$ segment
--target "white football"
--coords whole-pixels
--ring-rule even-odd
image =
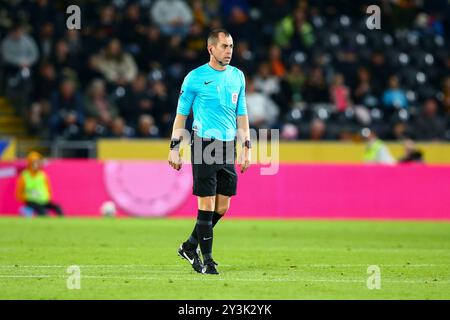
[[[116,212],[116,206],[114,202],[112,201],[105,201],[102,205],[100,209],[100,213],[104,216],[107,217],[111,217],[115,216]]]

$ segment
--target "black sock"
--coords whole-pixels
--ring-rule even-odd
[[[197,235],[201,250],[204,261],[212,258],[213,231],[212,223],[213,211],[208,211],[198,210],[198,213],[196,227]]]
[[[198,239],[196,225],[195,225],[193,230],[189,238],[184,244],[185,249],[190,250],[194,250],[198,245]],[[224,216],[216,212],[213,213],[212,221],[212,225],[213,229],[214,227],[217,223],[217,222]]]

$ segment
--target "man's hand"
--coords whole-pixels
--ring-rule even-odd
[[[240,169],[241,173],[243,173],[249,168],[251,159],[251,149],[247,148],[248,147],[243,147],[240,155],[239,162]]]
[[[178,171],[180,170],[182,166],[182,162],[179,149],[172,149],[174,150],[170,150],[169,153],[168,161],[171,167]]]

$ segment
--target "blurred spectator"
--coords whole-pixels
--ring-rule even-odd
[[[31,3],[29,10],[29,21],[33,29],[37,31],[41,29],[43,25],[47,23],[51,23],[52,25],[56,24],[59,17],[58,13],[55,9],[54,4],[49,0],[36,0]]]
[[[322,68],[314,68],[309,76],[306,81],[304,86],[302,95],[304,99],[307,103],[322,102],[328,102],[330,101],[328,88],[324,76]]]
[[[99,71],[98,66],[98,62],[97,56],[93,55],[92,55],[88,57],[87,58],[82,67],[80,74],[80,79],[79,79],[82,84],[87,84],[91,83],[91,81],[95,79],[100,78],[104,79],[104,77],[103,73]]]
[[[399,159],[399,163],[412,163],[410,162],[418,163],[422,163],[424,162],[423,158],[423,154],[415,145],[414,141],[410,139],[405,139],[403,142],[404,150],[405,152],[403,156]]]
[[[384,88],[386,84],[386,79],[388,79],[391,70],[392,70],[386,62],[386,59],[384,54],[382,51],[374,50],[371,55],[370,60],[370,74],[372,75],[371,80],[373,85],[375,89],[375,93],[382,93],[377,91],[380,88]]]
[[[60,206],[52,201],[52,193],[50,181],[46,173],[42,170],[43,162],[42,164],[43,158],[38,152],[30,152],[27,157],[27,168],[21,173],[16,186],[16,197],[18,201],[23,203],[34,211],[34,213],[40,216],[44,216],[48,214],[48,210],[52,210],[59,216],[63,216],[63,212]]]
[[[112,39],[107,46],[97,57],[97,63],[96,65],[98,69],[108,81],[116,85],[122,86],[134,80],[138,72],[136,64],[133,57],[129,54],[122,51],[121,42],[117,39]]]
[[[193,68],[199,65],[204,61],[207,60],[207,51],[205,50],[206,46],[206,36],[202,26],[199,24],[192,24],[189,34],[185,38],[183,47],[185,50],[185,54],[186,62],[190,64]]]
[[[399,84],[399,80],[397,76],[394,75],[389,78],[389,87],[383,94],[383,103],[385,107],[390,109],[397,108],[395,109],[402,108],[408,108],[408,101],[405,92],[400,88]]]
[[[134,136],[134,129],[130,127],[127,126],[123,118],[119,117],[118,117],[113,120],[110,136],[112,138],[130,138]]]
[[[258,72],[254,78],[254,82],[255,90],[262,93],[266,95],[270,98],[279,106],[280,112],[281,117],[285,115],[290,109],[292,104],[292,94],[289,83],[283,78],[279,78],[272,74],[270,65],[268,62],[264,62],[259,65]]]
[[[348,88],[344,83],[344,78],[342,74],[336,74],[334,78],[332,86],[331,85],[330,95],[336,111],[341,112],[345,111],[351,105],[350,96],[350,92]]]
[[[35,102],[31,105],[27,119],[26,118],[27,122],[28,132],[31,134],[45,138],[47,138],[48,133],[46,132],[49,114],[49,106],[47,102],[47,104],[43,104]]]
[[[136,136],[138,138],[155,138],[159,137],[159,129],[155,126],[155,122],[153,117],[145,114],[140,116],[138,126],[138,130]]]
[[[420,114],[413,123],[413,131],[414,135],[417,140],[438,140],[443,138],[445,133],[445,120],[438,115],[438,106],[437,102],[433,99],[427,99],[424,103]]]
[[[438,19],[429,15],[428,14],[423,12],[424,13],[420,13],[416,16],[415,23],[417,30],[424,36],[431,36],[435,34],[443,36],[444,34],[444,27],[441,21]]]
[[[409,133],[408,127],[406,122],[404,121],[395,121],[392,127],[390,134],[388,134],[387,138],[391,140],[403,140]]]
[[[204,4],[204,1],[200,0],[193,0],[192,2],[192,6],[193,22],[203,27],[206,27],[208,23],[210,18],[208,13],[206,9],[206,4]],[[213,1],[208,1],[211,2],[215,2]]]
[[[261,0],[260,2],[262,8],[269,8],[266,10],[262,10],[262,17],[261,17],[263,21],[267,22],[267,27],[272,28],[273,24],[274,25],[293,11],[293,5],[294,1],[286,0]]]
[[[36,76],[34,85],[33,100],[38,101],[48,100],[53,92],[58,88],[58,75],[56,72],[54,65],[48,62],[43,62],[39,67],[38,73]]]
[[[87,117],[85,121],[84,121],[82,134],[80,138],[80,140],[87,140],[94,141],[97,139],[106,135],[106,132],[105,127],[99,124],[97,118],[93,117]]]
[[[356,88],[353,94],[353,99],[356,105],[362,105],[366,107],[376,107],[378,100],[376,96],[378,91],[373,84],[371,80],[371,74],[369,70],[363,66],[358,69],[357,76],[358,78]]]
[[[161,136],[167,137],[171,135],[174,113],[177,102],[170,98],[166,85],[161,81],[155,81],[152,86],[154,106],[154,111],[151,113],[155,119],[157,125],[160,129]]]
[[[154,104],[147,87],[147,80],[144,74],[139,74],[133,81],[130,87],[126,91],[125,95],[118,103],[120,107],[120,115],[124,118],[126,122],[134,126],[138,125],[138,119],[144,114],[148,114],[153,116],[156,112]]]
[[[54,30],[54,25],[50,22],[46,22],[37,30],[39,30],[38,41],[39,50],[41,55],[41,59],[46,60],[50,59],[52,55],[54,44],[55,37]]]
[[[287,123],[283,125],[281,131],[281,135],[280,135],[283,140],[294,140],[298,139],[299,135],[299,131],[297,127],[293,124],[291,123]]]
[[[85,55],[83,42],[80,31],[76,29],[71,29],[73,30],[67,30],[64,39],[68,47],[70,53],[75,56],[85,58],[84,53]]]
[[[140,40],[140,39],[146,32],[146,25],[148,25],[148,18],[141,15],[139,4],[136,2],[132,2],[127,6],[125,16],[121,22],[120,27],[118,31],[119,37],[122,43],[128,44],[128,47],[133,51],[139,51],[136,46]],[[135,52],[136,54],[139,52]]]
[[[273,101],[270,97],[263,93],[255,91],[255,87],[253,81],[249,80],[248,79],[246,89],[247,108],[250,126],[251,128],[258,129],[265,128],[270,129],[277,122],[277,118],[279,114],[279,108]]]
[[[284,64],[282,60],[281,49],[277,46],[274,45],[270,47],[269,52],[269,62],[271,66],[272,73],[276,76],[281,78],[285,75],[286,69]]]
[[[85,102],[86,116],[95,118],[99,120],[100,124],[106,127],[110,127],[112,123],[113,118],[118,115],[118,109],[112,100],[112,99],[107,96],[106,85],[104,81],[100,79],[97,79],[92,81],[87,91]]]
[[[275,34],[275,43],[280,46],[284,48],[301,49],[307,49],[311,47],[315,42],[315,38],[314,31],[311,25],[306,18],[306,13],[304,9],[298,7],[293,13],[285,17],[276,25]]]
[[[94,28],[101,38],[109,38],[113,37],[117,34],[118,30],[116,11],[112,4],[108,4],[100,7],[100,12],[98,21],[96,20]]]
[[[332,66],[335,68],[345,77],[346,83],[352,87],[356,87],[356,77],[359,64],[358,55],[357,57],[356,51],[352,48],[345,48],[345,46],[342,50],[338,51],[336,58],[336,63]]]
[[[105,127],[99,124],[97,119],[93,117],[86,117],[81,127],[77,126],[70,126],[66,128],[60,137],[67,141],[78,141],[91,142],[95,141],[100,138],[106,137],[108,133]],[[92,156],[89,148],[85,145],[81,145],[75,149],[64,150],[64,157],[79,158],[88,158]]]
[[[233,35],[239,34],[239,39],[247,42],[252,44],[256,42],[260,38],[256,32],[258,31],[254,29],[254,25],[250,22],[249,11],[249,6],[247,0],[221,0],[221,6],[224,25],[229,32]]]
[[[339,135],[339,140],[343,142],[352,142],[356,140],[355,134],[349,129],[351,128],[343,127],[345,128],[341,129],[338,135]]]
[[[35,79],[34,90],[32,97],[32,103],[29,112],[29,116],[27,120],[28,128],[31,134],[40,136],[47,139],[49,134],[48,127],[51,109],[50,102],[50,98],[53,92],[58,89],[58,78],[53,65],[49,63],[45,62],[40,65],[38,74]]]
[[[301,101],[302,96],[301,92],[306,79],[306,77],[300,65],[296,63],[293,63],[290,67],[286,75],[286,79],[291,88],[292,93],[294,102],[298,102]]]
[[[254,75],[256,72],[255,53],[251,51],[247,42],[241,41],[237,39],[234,45],[233,57],[232,64],[243,71],[245,74]]]
[[[141,49],[140,54],[138,57],[138,62],[141,69],[148,71],[154,63],[161,59],[161,52],[165,52],[164,51],[167,45],[167,39],[161,35],[159,28],[155,26],[150,26],[146,31],[142,40],[141,40],[139,45]]]
[[[51,60],[55,67],[58,74],[62,73],[64,69],[68,68],[76,72],[79,68],[79,62],[75,55],[72,54],[66,41],[62,39],[57,41],[54,48],[53,53]]]
[[[70,132],[71,136],[75,132],[79,132],[81,126],[84,121],[84,106],[82,97],[75,84],[72,80],[66,79],[60,84],[60,89],[52,94],[51,99],[51,115],[50,122],[52,137],[56,137],[58,134]]]
[[[184,37],[188,32],[191,24],[193,20],[192,12],[191,8],[187,5],[185,1],[181,0],[157,0],[153,5],[151,9],[151,15],[152,19],[160,28],[163,33],[167,35],[178,35]]]
[[[280,79],[275,76],[271,73],[271,69],[269,63],[264,62],[260,64],[257,75],[254,78],[254,83],[255,89],[270,97],[271,96],[280,93]]]
[[[364,156],[364,163],[388,164],[394,164],[395,162],[387,147],[378,137],[374,130],[369,129],[365,127],[362,131],[362,136],[367,142],[365,151]]]
[[[161,60],[167,67],[167,71],[172,78],[179,78],[179,79],[183,77],[184,68],[186,60],[185,57],[185,51],[182,46],[182,38],[177,35],[169,37],[168,41],[167,50],[164,56]]]
[[[25,31],[21,25],[15,24],[10,30],[7,36],[1,41],[1,52],[3,63],[4,72],[6,80],[6,90],[8,97],[14,101],[13,105],[17,106],[17,111],[19,114],[28,102],[29,95],[33,89],[31,87],[32,83],[32,68],[38,60],[39,56],[38,48],[36,43],[30,35]]]
[[[442,100],[444,110],[447,116],[450,116],[450,76],[444,79],[442,88],[443,96],[443,102]]]
[[[327,132],[327,128],[326,124],[323,120],[316,118],[311,121],[309,128],[309,132],[306,138],[313,141],[328,140],[329,136]]]
[[[249,9],[249,5],[247,0],[222,0],[220,1],[221,7],[221,11],[223,19],[226,23],[233,19],[239,18],[241,19],[245,19],[248,14]],[[241,12],[240,14],[245,16],[241,16],[239,17],[233,16],[237,11]]]

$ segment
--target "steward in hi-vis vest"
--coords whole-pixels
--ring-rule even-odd
[[[17,183],[16,192],[16,196],[17,200],[24,203],[28,207],[33,210],[33,212],[41,216],[46,215],[48,210],[52,210],[59,216],[63,216],[63,213],[59,205],[56,204],[51,201],[51,192],[50,183],[47,174],[42,169],[42,156],[36,152],[31,152],[27,157],[27,168],[21,173]]]

